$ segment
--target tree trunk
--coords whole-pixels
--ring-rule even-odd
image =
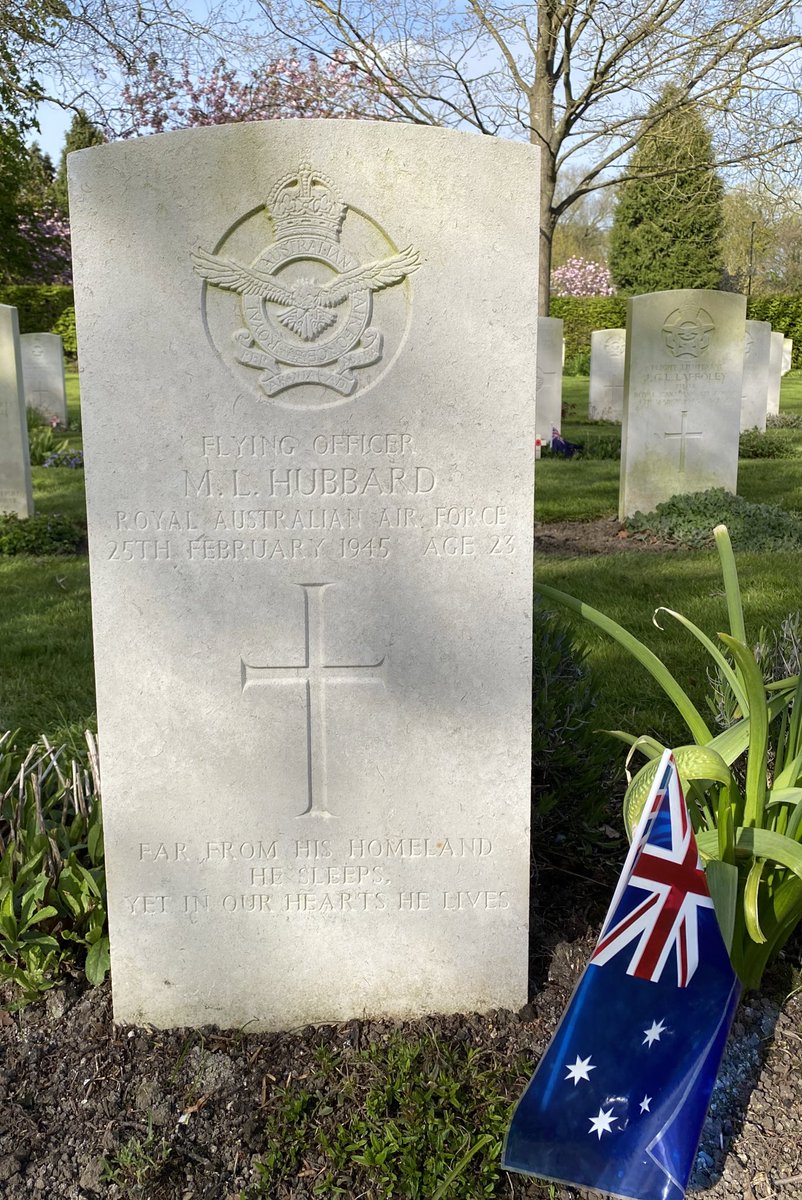
[[[552,209],[556,185],[556,145],[554,111],[554,91],[556,83],[554,60],[556,41],[560,31],[560,19],[551,0],[538,0],[537,7],[538,33],[535,60],[534,80],[529,94],[530,140],[539,150],[541,157],[540,181],[539,292],[539,316],[549,316],[552,243],[556,220]]]
[[[538,311],[541,316],[549,316],[550,292],[550,282],[553,238],[556,222],[552,207],[555,184],[553,162],[541,148],[541,188],[540,211],[539,260],[539,292]]]

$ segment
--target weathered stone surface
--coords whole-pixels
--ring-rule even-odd
[[[792,369],[793,339],[783,337],[782,373],[783,375]]]
[[[740,427],[742,431],[756,428],[762,431],[766,429],[766,420],[769,385],[769,372],[771,348],[771,327],[769,322],[746,320],[746,329],[742,386]]]
[[[777,415],[780,410],[780,397],[784,347],[784,335],[780,332],[771,332],[768,372],[767,399],[767,414]]]
[[[63,345],[60,335],[48,333],[23,334],[20,340],[25,401],[28,408],[34,408],[49,418],[56,418],[65,428],[68,421]]]
[[[516,1006],[526,1001],[531,661],[531,553],[536,323],[537,155],[530,147],[441,130],[341,121],[270,122],[181,132],[83,151],[70,157],[71,210],[81,357],[99,724],[103,774],[115,1013],[118,1020],[276,1028],[357,1016]]]
[[[535,423],[537,436],[545,444],[551,441],[553,429],[561,430],[563,345],[563,320],[555,318],[537,317],[537,374]]]
[[[18,317],[16,308],[0,304],[0,513],[12,513],[22,517],[32,516],[34,509],[32,492],[25,405],[22,385]]]
[[[621,421],[623,413],[624,368],[626,344],[626,329],[605,329],[591,332],[590,389],[589,394],[589,417],[593,420]]]
[[[619,516],[621,520],[638,510],[649,511],[672,495],[720,487],[735,491],[737,479],[740,398],[744,339],[745,297],[716,291],[688,290],[663,292],[634,297],[628,301],[627,338]]]

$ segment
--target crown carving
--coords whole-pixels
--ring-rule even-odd
[[[318,236],[322,233],[338,240],[347,207],[331,180],[326,176],[314,170],[308,162],[302,162],[298,170],[284,177],[274,186],[266,207],[274,222],[277,240],[292,235],[314,233]]]

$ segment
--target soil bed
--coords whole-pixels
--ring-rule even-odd
[[[586,522],[535,522],[535,553],[564,554],[575,556],[604,555],[632,552],[658,552],[663,553],[683,549],[678,543],[664,541],[646,534],[628,532],[614,516]]]

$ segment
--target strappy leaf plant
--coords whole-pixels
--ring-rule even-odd
[[[711,660],[720,691],[725,692],[733,723],[722,732],[715,732],[679,682],[653,652],[619,624],[587,604],[545,584],[535,584],[541,597],[572,609],[618,642],[654,677],[681,716],[689,732],[689,743],[673,748],[719,921],[735,968],[746,988],[759,988],[765,969],[802,919],[802,679],[798,672],[766,682],[756,652],[748,645],[735,559],[726,526],[713,530],[723,575],[730,631],[711,637],[679,612],[662,607],[655,614],[676,620],[695,637]],[[624,820],[631,837],[665,748],[657,739],[621,731],[608,731],[648,759],[631,780],[624,799]]]

